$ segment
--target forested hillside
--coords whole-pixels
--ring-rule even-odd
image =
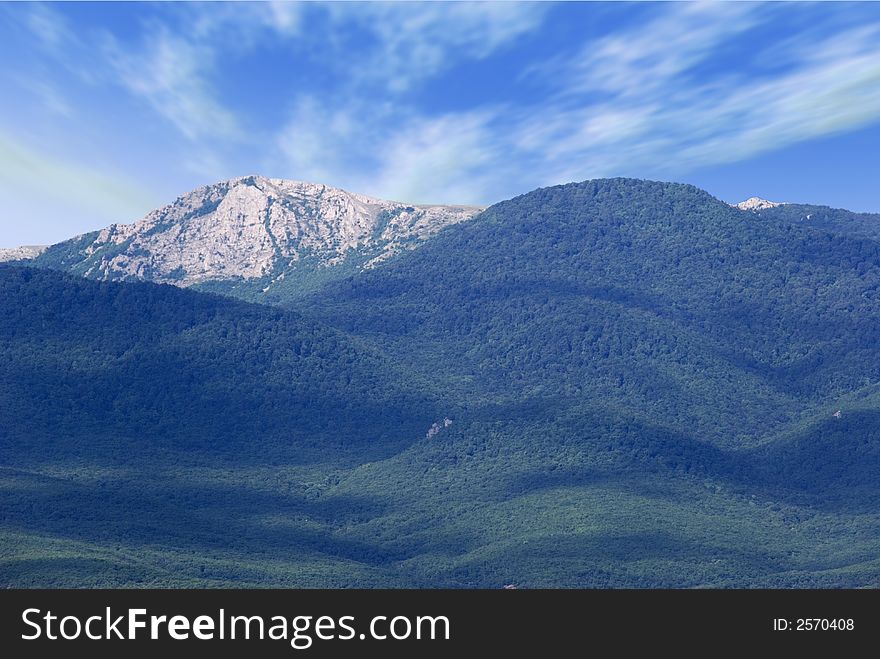
[[[470,221],[445,229],[412,252],[287,302],[295,313],[162,286],[89,282],[45,270],[0,268],[1,431],[0,582],[6,585],[105,585],[521,587],[880,586],[880,288],[880,244],[867,237],[732,208],[692,186],[617,179],[545,188],[496,205]]]
[[[871,238],[875,240],[880,239],[880,214],[874,213],[859,213],[825,206],[791,203],[758,210],[757,215],[772,221],[785,221],[813,228],[841,234]]]
[[[309,446],[384,450],[432,423],[432,404],[374,351],[360,349],[342,335],[295,314],[161,285],[98,283],[43,270],[0,266],[0,349],[2,430],[14,442],[3,446],[3,461],[17,463],[25,453],[50,458],[54,449],[65,455],[66,445],[112,438],[134,450],[159,443],[172,449],[234,454],[237,459],[274,454],[287,458]]]
[[[329,286],[299,307],[334,325],[387,346],[472,396],[596,403],[630,413],[722,446],[746,446],[815,410],[832,408],[839,396],[880,378],[877,344],[880,339],[880,245],[872,241],[779,222],[732,208],[692,186],[617,179],[546,188],[493,206],[474,221],[445,232],[419,250],[384,268]]]

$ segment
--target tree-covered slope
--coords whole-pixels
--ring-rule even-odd
[[[419,251],[385,267],[328,287],[299,308],[380,345],[457,393],[457,424],[429,449],[416,445],[385,463],[357,470],[340,488],[394,490],[402,481],[421,491],[407,505],[443,501],[442,521],[423,506],[421,513],[445,530],[424,535],[466,538],[467,551],[445,556],[440,568],[413,561],[456,586],[508,581],[534,585],[644,586],[749,585],[877,585],[880,581],[878,507],[880,500],[877,410],[880,251],[876,242],[737,210],[688,185],[610,179],[543,189],[494,206],[470,223],[445,231]]]
[[[422,431],[432,420],[431,403],[374,352],[359,348],[339,333],[289,312],[153,284],[97,283],[43,270],[0,266],[0,410],[0,432],[4,433],[3,460],[15,463],[24,453],[51,455],[51,447],[65,453],[64,442],[87,442],[89,436],[116,438],[134,450],[161,442],[179,449],[266,457],[266,451],[288,456],[311,445],[374,448],[380,453],[415,430]]]
[[[475,397],[554,398],[573,403],[597,401],[727,446],[751,443],[818,407],[831,407],[839,395],[880,378],[877,344],[880,339],[880,245],[872,241],[769,220],[731,207],[692,186],[616,179],[545,188],[496,205],[469,223],[444,231],[420,250],[382,268],[327,287],[301,308],[349,332],[372,338]]]
[[[773,221],[783,221],[835,233],[870,238],[874,240],[880,240],[880,214],[872,213],[858,213],[846,210],[817,205],[788,203],[753,211],[761,217]]]
[[[337,538],[339,528],[383,509],[380,498],[369,495],[337,496],[325,493],[346,469],[391,456],[423,436],[436,418],[436,400],[380,355],[294,313],[155,284],[94,282],[46,270],[0,265],[0,581],[4,586],[263,585],[377,585],[397,583],[383,567],[396,556],[392,549],[365,539]]]
[[[297,314],[154,285],[94,283],[17,267],[1,270],[3,309],[15,309],[0,325],[4,355],[0,489],[0,583],[7,585],[106,585],[522,587],[880,586],[879,308],[880,246],[873,241],[735,209],[690,186],[617,179],[546,188],[497,205],[472,221],[447,228],[413,252],[289,302]]]

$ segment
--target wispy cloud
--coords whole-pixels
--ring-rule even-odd
[[[670,6],[642,24],[584,45],[578,53],[549,59],[536,68],[547,91],[538,102],[515,105],[499,104],[427,117],[395,107],[385,118],[352,102],[329,116],[293,117],[285,135],[305,135],[301,142],[287,143],[293,171],[310,170],[310,164],[334,153],[332,166],[322,175],[345,170],[344,180],[355,180],[366,190],[416,201],[431,196],[476,203],[496,200],[541,185],[611,175],[677,177],[701,167],[738,161],[797,142],[857,128],[880,120],[880,15],[876,24],[850,23],[829,34],[805,28],[771,44],[776,61],[760,67],[760,48],[753,55],[759,64],[752,71],[741,65],[701,71],[725,48],[773,22],[780,7],[755,4],[680,4]],[[346,127],[343,132],[332,129],[333,124]],[[340,139],[326,143],[327,135]]]
[[[34,36],[43,46],[60,54],[75,41],[74,35],[67,23],[61,16],[47,5],[39,3],[29,7],[29,11],[24,15],[24,23]]]
[[[324,6],[333,32],[355,35],[371,47],[341,39],[331,45],[338,56],[330,56],[342,82],[334,88],[303,96],[293,106],[287,122],[276,135],[274,152],[267,157],[268,168],[299,179],[327,181],[374,195],[416,202],[437,202],[453,199],[463,204],[484,202],[502,168],[499,137],[494,131],[501,109],[488,106],[451,113],[427,113],[408,101],[410,91],[454,66],[487,58],[539,28],[549,5],[545,3],[458,2],[454,3],[337,3]],[[344,28],[358,26],[352,33]]]
[[[880,120],[880,24],[853,26],[831,35],[806,31],[788,38],[775,52],[788,63],[785,69],[767,73],[729,70],[694,77],[693,70],[714,56],[720,47],[772,17],[772,9],[759,5],[679,5],[659,18],[626,33],[618,34],[586,47],[573,62],[556,63],[552,78],[561,82],[549,102],[517,125],[515,132],[516,146],[543,161],[543,172],[576,178],[626,172],[649,171],[675,175],[703,166],[739,160],[795,142],[855,128]],[[602,101],[594,102],[588,92],[603,91]],[[562,155],[567,162],[559,167]]]
[[[491,190],[509,166],[503,162],[505,154],[497,150],[500,146],[495,125],[502,113],[496,108],[450,113],[427,117],[409,108],[385,105],[377,106],[353,98],[337,107],[328,107],[315,98],[303,99],[292,114],[284,131],[277,136],[276,151],[267,161],[267,168],[274,171],[283,170],[288,177],[310,181],[327,182],[375,196],[415,203],[440,203],[450,200],[460,203],[483,203],[487,189]]]
[[[404,126],[382,145],[382,162],[371,184],[383,195],[391,198],[424,203],[442,203],[446,200],[461,200],[457,203],[481,203],[487,189],[491,188],[507,168],[502,166],[503,153],[497,151],[497,142],[493,137],[491,130],[494,113],[475,111],[445,115],[437,118],[414,120]]]
[[[757,25],[765,8],[756,3],[696,3],[686,2],[673,5],[658,17],[637,28],[612,34],[587,44],[567,62],[562,63],[558,60],[537,70],[556,77],[562,72],[566,77],[558,93],[568,95],[600,90],[624,98],[643,97],[648,94],[667,92],[669,81],[682,79],[693,67],[713,56],[718,46]]]
[[[219,50],[244,51],[258,46],[270,35],[286,39],[300,38],[304,36],[303,25],[306,15],[314,10],[313,3],[278,0],[277,1],[245,2],[183,3],[172,5],[166,23],[185,27],[181,35],[205,45],[212,43]]]
[[[214,51],[211,47],[190,41],[172,33],[161,25],[152,34],[141,50],[132,52],[110,35],[106,35],[103,49],[120,83],[131,92],[149,103],[153,110],[168,120],[188,139],[195,140],[201,137],[236,137],[240,130],[235,114],[221,104],[213,92],[207,76],[214,66]]]
[[[0,77],[16,88],[14,112],[0,111],[20,139],[47,149],[56,142],[63,162],[82,152],[84,169],[103,171],[130,156],[129,173],[168,169],[148,178],[172,195],[194,185],[247,172],[322,181],[373,195],[422,202],[488,203],[543,185],[607,175],[678,178],[704,167],[743,160],[799,142],[856,129],[880,121],[880,13],[866,6],[788,3],[668,3],[625,5],[477,2],[435,3],[277,3],[130,3],[86,18],[70,5],[17,4],[0,7],[8,37],[18,39],[15,65]],[[132,133],[150,133],[128,155],[123,146]],[[111,132],[103,154],[83,153]]]
[[[66,18],[49,5],[35,4],[16,14],[46,53],[54,57],[58,65],[90,86],[113,85],[124,89],[177,129],[183,136],[192,141],[202,138],[233,138],[241,134],[236,112],[222,103],[216,92],[215,85],[217,55],[224,49],[239,47],[260,28],[290,31],[292,24],[292,12],[264,3],[257,3],[252,7],[216,6],[209,12],[203,8],[193,13],[188,6],[178,7],[176,20],[166,22],[156,17],[143,21],[143,28],[137,33],[119,37],[105,27],[74,28]],[[45,86],[45,81],[31,83]]]
[[[308,96],[299,99],[287,123],[276,137],[277,160],[274,165],[296,173],[297,178],[316,182],[334,179],[347,184],[356,183],[365,165],[375,166],[379,135],[379,130],[370,131],[366,128],[374,122],[375,108],[345,106],[329,107],[316,98]]]
[[[539,26],[547,3],[499,3],[477,2],[433,3],[307,3],[273,2],[171,6],[168,12],[142,21],[143,28],[135,35],[118,36],[106,28],[96,27],[86,34],[73,30],[63,16],[49,6],[35,5],[28,12],[25,22],[43,48],[74,74],[92,84],[109,84],[121,87],[174,127],[189,143],[185,168],[208,175],[229,169],[218,152],[218,145],[256,139],[275,132],[274,144],[288,155],[291,167],[337,180],[343,163],[324,147],[351,130],[383,134],[385,127],[347,119],[351,106],[367,106],[363,99],[405,93],[459,62],[484,58]],[[290,90],[291,120],[279,130],[249,123],[240,108],[222,100],[216,85],[222,75],[217,61],[231,53],[245,54],[272,41],[318,54],[324,66],[337,72],[333,86],[318,90]],[[321,123],[324,133],[318,137],[303,128]],[[379,122],[390,117],[389,113],[367,113]],[[320,104],[320,122],[311,116],[314,103]],[[280,86],[291,84],[286,74],[277,79]]]
[[[680,154],[683,165],[692,167],[709,162],[735,161],[802,140],[849,130],[880,119],[880,30],[857,28],[824,43],[812,44],[825,54],[815,56],[803,67],[786,75],[730,90],[722,96],[705,95],[699,99],[698,111],[692,115],[691,132],[700,139],[685,145]],[[836,50],[834,41],[847,44],[845,50]]]
[[[25,91],[32,95],[35,101],[35,105],[51,115],[66,118],[73,117],[74,109],[61,91],[54,84],[47,80],[38,79],[26,76],[19,75],[14,77],[19,86]]]
[[[374,45],[364,61],[345,62],[349,66],[356,63],[360,81],[380,84],[392,92],[405,92],[419,81],[432,77],[459,61],[485,58],[539,27],[549,5],[541,2],[504,3],[500,2],[440,2],[418,3],[378,2],[355,5],[336,3],[327,5],[334,29],[355,23],[359,34],[368,34]]]

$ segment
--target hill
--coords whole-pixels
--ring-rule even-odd
[[[297,307],[322,320],[375,343],[456,393],[462,405],[449,438],[423,456],[416,445],[356,481],[361,492],[375,479],[385,491],[415,482],[423,498],[460,511],[445,521],[459,535],[478,538],[469,554],[451,559],[445,576],[458,584],[481,585],[491,577],[533,585],[681,586],[686,585],[878,585],[876,520],[880,491],[877,426],[879,245],[871,240],[734,209],[692,186],[615,178],[546,188],[493,206],[472,221],[441,234],[420,249],[380,269],[330,284]],[[821,537],[821,550],[806,537]]]
[[[724,446],[751,444],[806,415],[833,407],[838,397],[880,378],[877,345],[880,245],[867,239],[831,233],[738,210],[691,186],[619,179],[595,181],[543,189],[493,206],[471,222],[437,236],[421,249],[381,268],[328,286],[297,307],[324,321],[387,347],[474,398],[508,397],[520,400],[595,401]]]

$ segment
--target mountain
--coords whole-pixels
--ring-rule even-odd
[[[35,258],[47,249],[47,246],[23,246],[15,248],[0,248],[0,262],[18,261],[29,260]]]
[[[735,206],[741,210],[752,211],[773,208],[784,205],[783,203],[770,201],[757,197],[752,197],[748,199],[735,205]]]
[[[880,379],[877,343],[880,339],[880,243],[740,211],[691,186],[616,179],[545,188],[491,207],[477,218],[437,237],[418,250],[376,270],[330,284],[296,307],[338,328],[373,341],[423,367],[434,379],[444,377],[469,395],[581,401],[592,400],[691,433],[725,447],[753,443],[852,390]]]
[[[221,292],[248,299],[270,299],[279,291],[296,290],[327,278],[373,266],[406,249],[413,248],[446,226],[467,220],[481,209],[463,206],[411,205],[377,199],[324,185],[255,176],[246,176],[196,189],[130,225],[119,224],[52,246],[34,260],[35,265],[61,269],[98,280],[143,280]]]
[[[288,311],[162,285],[88,281],[48,271],[7,267],[0,325],[0,498],[0,584],[33,586],[88,585],[518,587],[880,587],[880,242],[856,233],[813,226],[771,210],[741,211],[689,185],[625,179],[605,179],[544,188],[504,201],[373,268],[354,268],[277,299]]]
[[[383,348],[465,401],[448,436],[427,455],[417,445],[358,480],[359,491],[414,489],[457,514],[437,536],[479,536],[472,550],[450,560],[457,583],[484,584],[495,576],[530,585],[880,585],[878,514],[880,490],[877,420],[880,409],[880,243],[735,208],[692,186],[615,178],[545,188],[501,203],[381,268],[329,284],[296,305],[301,311]]]

